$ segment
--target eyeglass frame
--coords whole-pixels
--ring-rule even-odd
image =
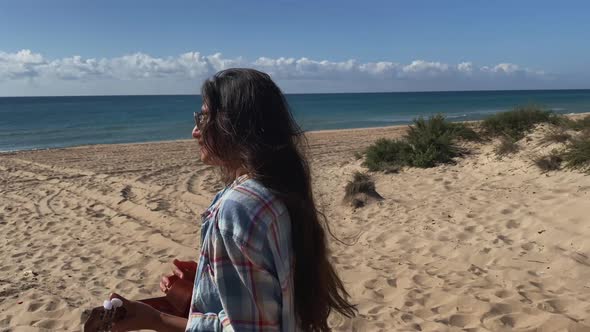
[[[202,130],[203,127],[206,121],[207,115],[205,112],[201,111],[197,112],[194,112],[193,117],[194,115],[195,126],[196,124],[197,129]]]

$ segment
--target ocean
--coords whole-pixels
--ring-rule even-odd
[[[201,98],[197,95],[95,96],[71,97],[0,97],[0,151],[8,151],[65,147],[82,145],[158,141],[190,138],[193,125],[193,112],[200,110]],[[287,98],[297,122],[307,131],[331,129],[359,128],[407,124],[417,117],[443,113],[450,121],[478,120],[494,113],[509,110],[518,105],[537,104],[560,113],[575,113],[590,112],[590,90],[539,90],[535,91],[489,91],[443,92],[371,93],[313,94],[289,94]]]

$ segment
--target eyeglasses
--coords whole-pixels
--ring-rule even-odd
[[[199,112],[194,112],[194,119],[197,129],[201,130],[206,121],[207,117],[207,114],[201,111]]]

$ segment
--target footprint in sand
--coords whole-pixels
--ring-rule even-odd
[[[537,308],[544,311],[552,313],[563,313],[567,311],[568,309],[569,304],[567,301],[558,299],[553,299],[545,301],[544,301],[537,304]]]
[[[514,318],[508,315],[504,315],[506,316],[503,316],[499,319],[501,323],[505,326],[512,327],[510,328],[514,327],[516,323]]]
[[[457,235],[457,239],[459,239],[461,241],[466,241],[470,239],[474,236],[473,233],[469,232],[462,232]]]
[[[29,304],[26,310],[29,312],[35,312],[39,310],[43,305],[43,303],[38,302],[34,302]]]
[[[413,321],[414,317],[413,315],[405,313],[406,314],[402,314],[401,318],[405,323],[409,323]]]
[[[471,225],[473,226],[466,226],[464,229],[464,231],[471,233],[475,232],[475,231],[477,227],[475,224],[475,226]]]
[[[34,326],[39,327],[45,329],[53,330],[57,330],[58,324],[59,326],[59,320],[47,319],[46,320],[42,320],[34,325]]]
[[[397,288],[397,279],[395,278],[388,278],[387,280],[387,284],[391,287]]]
[[[479,319],[478,317],[474,315],[462,314],[456,314],[451,316],[448,320],[448,324],[452,326],[463,328],[468,328],[473,326],[477,326],[479,323]]]
[[[0,327],[2,327],[9,326],[12,319],[12,315],[7,315],[5,318],[0,320]]]
[[[492,242],[495,244],[497,244],[501,241],[505,244],[510,245],[514,242],[506,236],[504,235],[498,235],[496,239]]]
[[[512,305],[504,303],[493,303],[490,308],[490,310],[483,315],[482,319],[485,320],[486,318],[495,317],[502,315],[508,314],[514,311],[514,309]]]
[[[507,222],[506,227],[510,229],[518,228],[520,225],[519,223],[512,219]]]
[[[379,314],[377,313],[381,312],[384,307],[383,305],[379,305],[377,306],[376,306],[369,310],[368,313],[373,315],[375,314]]]
[[[499,290],[493,294],[499,298],[504,299],[509,297],[513,295],[511,291],[502,289],[504,290]]]
[[[487,274],[487,270],[481,268],[473,264],[472,264],[468,270],[468,271],[473,273],[474,274],[478,276],[480,276],[484,274]]]
[[[152,211],[160,211],[167,210],[170,208],[171,204],[168,202],[162,199],[156,199],[151,201],[146,204],[148,208]]]

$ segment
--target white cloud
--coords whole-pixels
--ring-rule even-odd
[[[398,63],[384,61],[380,62],[371,62],[364,64],[359,65],[359,71],[371,75],[385,77],[391,77],[395,75],[399,71],[400,67]]]
[[[415,60],[410,64],[402,68],[403,73],[408,76],[413,77],[419,78],[424,77],[434,77],[448,72],[450,65],[438,62],[429,62],[422,60]]]
[[[0,79],[16,79],[32,77],[36,76],[38,74],[36,69],[46,62],[40,54],[33,53],[29,50],[22,50],[16,53],[12,53],[0,52]]]
[[[176,93],[174,89],[187,82],[199,82],[218,71],[232,67],[252,67],[267,72],[284,87],[306,87],[307,92],[316,92],[315,87],[322,90],[344,86],[346,90],[381,90],[428,89],[447,89],[478,86],[470,83],[479,83],[485,87],[497,85],[501,89],[505,83],[515,79],[533,81],[537,80],[541,81],[549,76],[543,71],[527,69],[513,63],[502,63],[477,66],[471,62],[461,62],[457,64],[449,64],[436,61],[416,60],[406,64],[390,61],[368,62],[363,63],[353,59],[342,61],[316,60],[304,57],[298,59],[282,57],[276,58],[261,57],[252,61],[241,58],[226,58],[220,53],[205,55],[198,52],[188,52],[177,56],[163,57],[155,57],[141,52],[110,58],[84,58],[76,55],[57,59],[47,59],[41,54],[26,50],[22,50],[15,53],[0,52],[0,82],[2,87],[18,87],[22,90],[23,84],[15,82],[28,82],[35,87],[35,91],[43,91],[43,86],[51,91],[63,81],[63,89],[69,89],[73,86],[64,82],[78,81],[80,86],[86,85],[86,91],[100,82],[104,85],[119,86],[124,82],[140,87],[150,86],[149,93],[161,88],[163,93]],[[130,88],[126,90],[136,92],[137,88]],[[186,93],[185,89],[178,93]],[[68,94],[69,90],[61,93]]]
[[[470,62],[462,62],[457,65],[457,69],[458,71],[463,73],[470,74],[473,72],[473,64]]]
[[[320,61],[312,60],[305,57],[299,59],[282,57],[275,59],[261,57],[250,64],[250,66],[266,72],[273,77],[277,79],[316,79],[321,80],[337,78],[357,71],[359,66],[355,60],[351,60],[340,62],[334,62],[326,60]]]
[[[56,79],[71,80],[83,79],[102,76],[106,71],[107,64],[105,60],[83,59],[79,56],[72,56],[74,57],[65,58],[52,61],[39,66],[36,72],[36,76],[48,76]]]
[[[517,65],[509,63],[500,63],[494,67],[492,71],[497,72],[495,73],[501,72],[509,74],[519,71],[519,67]]]

